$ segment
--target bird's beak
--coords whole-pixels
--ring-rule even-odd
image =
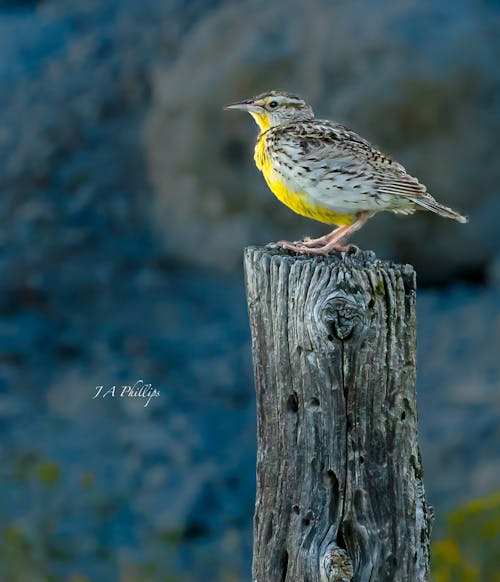
[[[261,110],[261,107],[255,104],[254,104],[253,100],[249,99],[250,100],[246,100],[229,104],[224,106],[224,110],[241,110],[249,112],[256,112]]]

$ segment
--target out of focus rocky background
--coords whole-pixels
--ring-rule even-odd
[[[221,110],[223,104],[271,88],[283,88],[303,94],[319,115],[348,124],[408,167],[438,199],[470,215],[467,227],[423,213],[407,218],[379,215],[355,239],[382,257],[413,263],[419,272],[419,398],[422,449],[429,500],[437,507],[435,580],[493,580],[495,566],[489,549],[498,531],[499,446],[500,324],[499,146],[500,136],[499,4],[495,1],[361,0],[342,2],[175,0],[0,1],[0,579],[10,582],[148,582],[249,581],[254,483],[255,419],[249,339],[240,265],[242,246],[324,232],[312,222],[293,215],[272,197],[251,161],[256,128],[249,117]],[[147,408],[138,399],[92,399],[97,385],[130,384],[142,378],[162,392]]]

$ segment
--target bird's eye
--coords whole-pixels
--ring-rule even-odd
[[[277,107],[278,106],[278,102],[276,101],[271,101],[269,104],[269,108],[273,108],[273,109]]]

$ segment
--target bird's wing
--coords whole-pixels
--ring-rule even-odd
[[[357,134],[344,126],[327,121],[316,121],[289,126],[282,126],[280,131],[276,133],[277,147],[282,149],[292,157],[299,154],[304,163],[312,172],[308,175],[320,181],[336,174],[359,176],[363,177],[374,191],[382,195],[418,198],[430,196],[426,191],[426,187],[415,178],[407,173],[404,167],[381,152]]]
[[[426,187],[415,178],[407,173],[404,167],[373,147],[370,143],[346,127],[327,121],[314,121],[279,127],[272,137],[275,141],[272,151],[286,155],[277,155],[273,162],[280,164],[280,158],[289,159],[279,171],[284,175],[289,175],[296,183],[320,202],[329,207],[343,209],[346,213],[361,208],[368,211],[390,210],[397,213],[411,214],[419,207],[461,222],[467,222],[467,218],[439,203],[427,192]]]

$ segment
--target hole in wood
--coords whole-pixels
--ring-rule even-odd
[[[337,477],[335,473],[332,469],[328,469],[326,473],[330,481],[329,504],[328,507],[330,523],[335,523],[339,509],[339,482]]]
[[[336,543],[337,546],[342,549],[345,550],[347,549],[344,537],[342,530],[342,525],[337,532]]]
[[[368,308],[373,308],[375,303],[373,298],[369,300],[368,304]]]
[[[313,397],[313,398],[310,399],[309,404],[309,408],[313,410],[318,410],[320,407],[320,402],[318,398]]]
[[[360,464],[363,464],[364,462],[364,457],[362,456],[359,457]]]
[[[329,341],[333,341],[334,338],[333,337],[331,334],[328,334],[327,338]]]
[[[273,513],[271,513],[269,519],[266,524],[266,528],[264,538],[266,543],[267,543],[271,540],[273,533],[273,517],[274,517]]]
[[[314,518],[314,514],[310,509],[303,518],[302,521],[302,522],[305,527],[309,526],[311,522]]]
[[[294,504],[293,506],[292,504],[292,512],[296,514],[300,514],[300,507],[298,505]]]
[[[406,412],[404,410],[401,414],[401,420],[405,420],[406,416]]]
[[[284,551],[281,558],[281,582],[285,582],[286,580],[287,573],[288,567],[288,553],[285,549]]]
[[[293,392],[288,398],[287,405],[287,409],[292,412],[296,413],[298,410],[298,397],[296,392]]]

